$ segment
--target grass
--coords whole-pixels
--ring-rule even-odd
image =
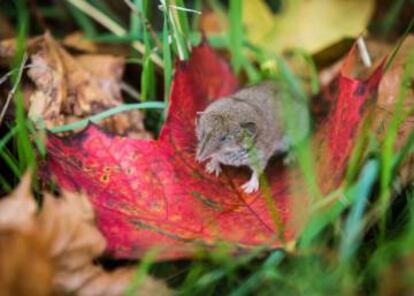
[[[161,102],[151,102],[147,102],[132,104],[127,104],[121,105],[114,107],[102,112],[79,121],[49,129],[50,132],[57,133],[72,131],[78,129],[84,128],[89,122],[96,123],[107,118],[117,114],[133,110],[146,109],[165,109],[165,103]]]
[[[11,98],[14,102],[16,112],[14,124],[9,133],[0,138],[3,147],[0,151],[0,158],[4,161],[15,177],[20,178],[26,169],[30,168],[34,169],[36,166],[35,152],[30,139],[30,134],[27,126],[31,124],[27,121],[23,98],[23,94],[19,86],[21,79],[23,69],[27,59],[25,52],[25,42],[28,32],[28,11],[24,1],[16,1],[17,13],[17,20],[20,25],[18,29],[16,40],[16,55],[10,68],[17,70],[11,72],[11,79],[13,86],[5,103],[4,108],[1,112],[0,124],[4,124],[3,120],[6,111],[9,106]],[[11,140],[15,141],[16,153],[11,152],[5,145]],[[2,177],[2,188],[13,187]]]
[[[398,128],[408,114],[402,114],[401,108],[414,75],[414,58],[412,54],[406,67],[395,114],[382,143],[374,143],[367,132],[357,142],[357,146],[349,165],[345,184],[327,196],[322,196],[315,178],[314,167],[315,163],[309,146],[297,151],[299,164],[315,202],[312,207],[312,217],[299,238],[294,252],[290,253],[282,250],[266,251],[262,248],[258,248],[247,254],[236,257],[229,255],[226,246],[214,252],[201,253],[193,260],[184,262],[152,263],[154,254],[150,252],[142,262],[131,285],[129,293],[137,290],[144,274],[148,272],[164,278],[177,290],[179,295],[272,295],[276,291],[281,295],[372,294],[378,293],[381,288],[384,273],[398,259],[402,259],[411,254],[414,247],[414,190],[410,186],[398,194],[399,203],[395,202],[395,191],[392,186],[397,181],[396,170],[413,149],[414,131],[406,144],[400,151],[394,151]],[[134,50],[129,58],[142,66],[142,72],[137,74],[135,89],[140,85],[140,103],[127,104],[108,110],[72,124],[52,129],[52,133],[82,128],[89,121],[98,121],[117,113],[135,109],[167,109],[174,69],[173,60],[177,58],[183,60],[188,59],[192,45],[200,39],[200,35],[192,24],[198,24],[201,1],[192,1],[194,7],[188,7],[186,0],[160,0],[162,19],[161,29],[156,30],[152,25],[153,0],[132,0],[128,2],[130,10],[129,26],[123,25],[113,12],[99,1],[67,0],[71,20],[89,39],[131,44]],[[27,168],[36,169],[36,155],[45,155],[44,146],[38,133],[26,116],[20,84],[21,77],[18,70],[23,68],[25,54],[24,45],[28,37],[29,11],[24,0],[14,0],[14,10],[8,6],[9,14],[16,17],[18,49],[11,70],[12,97],[15,108],[14,122],[2,122],[1,129],[7,131],[0,136],[0,156],[2,168],[8,171],[0,174],[0,184],[4,192],[10,192]],[[242,1],[230,0],[227,9],[220,1],[210,0],[212,6],[229,14],[230,30],[226,36],[211,37],[210,42],[214,47],[227,49],[231,54],[231,64],[235,73],[243,73],[249,83],[258,81],[265,77],[276,77],[292,92],[304,100],[309,100],[301,85],[283,58],[268,55],[245,40],[241,21]],[[392,9],[379,26],[382,35],[391,32],[404,1],[396,1]],[[316,67],[310,54],[298,51],[294,55],[306,61],[310,72],[312,94],[319,93],[320,87],[317,82]],[[61,11],[48,9],[47,17],[55,21]],[[368,159],[361,165],[360,159],[367,156],[362,151],[367,144],[371,147]],[[160,98],[158,90],[162,84],[163,93]],[[252,55],[259,65],[251,63]],[[157,79],[161,72],[163,80]]]

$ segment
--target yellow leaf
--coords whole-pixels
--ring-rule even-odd
[[[311,53],[315,53],[339,41],[345,37],[355,37],[364,31],[372,15],[374,8],[375,0],[286,0],[282,1],[282,10],[278,14],[273,14],[263,0],[250,0],[243,2],[243,20],[246,30],[248,38],[251,42],[273,53],[279,53],[291,48],[301,48],[306,50]]]

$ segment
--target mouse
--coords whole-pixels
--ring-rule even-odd
[[[235,167],[248,166],[252,172],[250,179],[240,187],[246,193],[253,193],[259,189],[259,178],[264,171],[270,158],[275,155],[282,154],[289,155],[290,149],[305,139],[309,132],[309,113],[306,101],[292,96],[283,96],[278,85],[275,81],[265,81],[241,89],[234,94],[217,99],[208,105],[203,111],[199,112],[196,121],[196,129],[197,145],[195,159],[200,163],[207,161],[205,168],[207,172],[219,176],[222,171],[222,165],[235,166]]]

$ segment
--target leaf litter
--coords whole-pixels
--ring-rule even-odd
[[[103,253],[106,245],[105,239],[95,225],[94,211],[87,197],[82,194],[64,191],[58,198],[44,192],[42,206],[39,210],[31,191],[31,173],[26,173],[18,187],[8,196],[0,200],[0,259],[2,263],[0,267],[0,284],[2,295],[48,295],[52,294],[101,295],[123,295],[127,290],[134,276],[136,267],[129,267],[119,268],[111,272],[106,271],[93,261]],[[170,295],[171,292],[164,283],[147,276],[141,283],[139,295]]]
[[[124,68],[124,58],[108,54],[101,54],[97,53],[72,55],[59,44],[48,32],[42,36],[36,37],[28,41],[27,50],[29,52],[31,61],[27,74],[34,84],[27,84],[25,88],[26,102],[29,118],[39,125],[49,129],[81,120],[87,118],[92,115],[123,104],[123,100],[121,92],[121,85]],[[137,138],[152,138],[151,134],[145,130],[143,123],[143,115],[138,109],[118,114],[99,123],[109,131]],[[5,40],[0,43],[0,57],[7,58],[13,57],[15,50],[14,40]]]

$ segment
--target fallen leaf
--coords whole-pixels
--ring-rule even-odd
[[[27,47],[31,58],[31,64],[27,73],[35,85],[35,89],[27,92],[29,96],[27,109],[29,116],[34,122],[42,121],[47,128],[51,128],[83,119],[97,113],[122,104],[121,87],[122,76],[124,68],[124,59],[106,54],[85,54],[73,56],[62,47],[50,34],[46,33],[45,35],[29,40]],[[146,131],[143,124],[143,114],[138,110],[118,114],[99,123],[108,130],[116,133],[138,138],[152,138],[151,134]],[[15,40],[0,42],[0,56],[12,56],[15,50]]]
[[[406,65],[414,47],[414,35],[409,35],[404,41],[397,54],[392,65],[385,74],[379,86],[378,93],[378,99],[375,117],[375,129],[380,141],[384,138],[396,112],[396,107],[400,98],[400,94],[403,83],[403,76]],[[412,84],[404,98],[399,115],[403,119],[398,129],[396,140],[394,147],[395,151],[400,151],[407,141],[414,128],[414,116],[413,112],[414,96],[414,89]],[[414,161],[414,157],[412,153],[411,156],[407,157],[399,171],[400,181],[403,186],[408,184],[412,180],[414,176],[412,168]]]
[[[35,213],[37,208],[35,202],[31,199],[30,188],[30,177],[26,176],[22,181],[18,187],[10,194],[9,198],[5,198],[0,201],[0,227],[4,229],[17,229],[21,231],[25,231],[33,228],[33,217]]]
[[[50,295],[52,291],[53,267],[48,251],[49,245],[48,241],[41,237],[41,231],[36,227],[35,218],[37,207],[31,194],[30,189],[31,176],[28,173],[22,180],[19,186],[7,197],[0,199],[0,295]]]
[[[190,257],[201,248],[212,248],[225,242],[239,252],[263,245],[273,248],[290,245],[294,241],[304,224],[308,213],[309,193],[298,169],[287,170],[278,159],[271,163],[266,171],[269,187],[264,193],[246,194],[239,187],[248,179],[248,173],[240,169],[228,168],[218,178],[206,173],[203,166],[194,161],[196,113],[204,109],[211,101],[234,92],[239,84],[226,63],[218,57],[208,45],[204,43],[193,49],[190,61],[177,63],[173,83],[168,116],[158,141],[135,140],[108,134],[93,125],[77,135],[65,138],[49,135],[48,143],[49,161],[48,169],[55,175],[60,186],[68,190],[83,190],[87,192],[97,213],[98,224],[108,241],[108,252],[117,257],[139,258],[150,248],[156,247],[162,250],[158,259]],[[371,95],[375,91],[382,73],[381,68],[377,69],[368,81],[355,80],[347,76],[355,58],[353,50],[337,82],[338,87],[332,99],[337,107],[331,109],[328,117],[316,133],[314,150],[319,172],[323,171],[325,179],[321,179],[325,193],[340,183],[360,122],[366,111],[364,105],[374,100]]]
[[[4,14],[0,12],[0,40],[8,38],[10,38],[13,36],[15,36],[15,33],[13,28],[8,19]]]
[[[364,39],[371,61],[375,63],[374,67],[378,66],[384,57],[392,50],[392,46],[387,43],[373,39],[369,38],[364,38]],[[321,88],[324,88],[331,84],[332,81],[337,78],[344,62],[347,57],[344,57],[332,64],[320,70],[318,74]],[[369,76],[369,69],[361,63],[355,63],[352,69],[352,77],[358,77],[365,78]],[[359,56],[358,58],[360,61],[361,59]]]
[[[28,234],[12,230],[0,229],[0,295],[32,295],[36,296],[52,294],[52,282],[53,268],[47,250],[47,245],[42,239],[38,237],[37,232]]]
[[[2,295],[49,295],[53,293],[57,294],[96,295],[123,295],[133,278],[136,268],[121,268],[109,273],[94,263],[94,259],[102,254],[105,249],[106,243],[101,233],[96,229],[94,211],[86,195],[64,191],[58,199],[45,192],[42,206],[37,212],[37,207],[30,190],[31,174],[26,174],[18,187],[11,195],[0,200],[0,257],[2,264],[0,264],[0,290]],[[170,291],[163,282],[146,277],[141,287],[148,294],[140,293],[140,295],[170,295]]]
[[[13,59],[16,53],[16,46],[17,46],[15,37],[10,39],[0,40],[0,64],[4,65],[9,66]],[[30,54],[34,51],[37,50],[37,45],[42,42],[42,38],[43,37],[39,36],[26,40],[26,49],[28,54]]]
[[[29,77],[33,80],[38,90],[43,92],[48,99],[45,103],[46,109],[43,117],[47,127],[55,126],[56,117],[65,114],[73,114],[77,116],[85,116],[101,110],[102,107],[110,108],[117,105],[120,100],[120,91],[119,84],[123,68],[123,63],[122,59],[109,57],[93,57],[76,59],[71,56],[48,34],[46,34],[39,50],[31,55],[32,65],[28,72]],[[95,72],[91,72],[92,64],[104,71],[103,75]],[[104,64],[106,68],[103,70],[101,64]],[[91,62],[93,58],[95,63]]]
[[[248,38],[251,42],[273,53],[282,53],[283,51],[299,47],[311,53],[316,53],[324,48],[337,42],[346,37],[355,37],[364,31],[373,13],[375,1],[371,0],[362,1],[354,0],[318,0],[296,1],[281,1],[281,11],[274,15],[263,0],[250,0],[243,2],[243,20]]]
[[[224,32],[228,29],[228,21],[226,15],[218,11],[216,11],[209,9],[205,9],[200,16],[199,27],[200,31],[208,35],[216,34],[220,34]]]
[[[325,97],[333,105],[326,119],[314,136],[313,142],[316,153],[315,159],[322,191],[325,194],[340,184],[350,156],[354,147],[354,143],[362,130],[362,124],[366,116],[370,115],[375,108],[377,89],[383,74],[383,68],[384,60],[375,69],[365,81],[354,78],[355,73],[353,70],[359,56],[356,45],[354,45],[341,67],[338,79],[332,84],[327,87],[325,91]],[[333,88],[333,94],[329,93]]]
[[[77,50],[84,53],[95,54],[102,54],[120,56],[129,56],[131,51],[129,47],[124,44],[102,43],[95,42],[90,40],[81,32],[75,32],[71,34],[66,36],[65,36],[61,44],[68,48]]]

